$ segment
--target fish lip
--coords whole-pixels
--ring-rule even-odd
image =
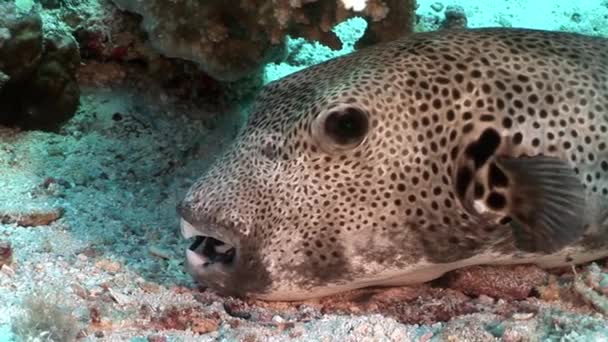
[[[182,217],[180,220],[180,228],[182,236],[186,239],[194,239],[194,241],[186,250],[186,255],[187,267],[190,273],[194,272],[199,276],[211,272],[218,272],[225,273],[234,268],[239,259],[239,244],[235,243],[236,239],[225,238],[225,234],[214,233],[217,231],[227,231],[227,226],[215,223],[202,223],[210,221],[199,221],[196,226],[192,224]],[[218,247],[222,249],[222,252],[217,251]],[[206,253],[211,250],[211,255]],[[211,244],[211,246],[206,245]]]
[[[221,223],[213,220],[197,220],[193,224],[182,216],[180,219],[180,229],[183,239],[189,239],[198,236],[210,237],[231,245],[235,247],[239,247],[239,241],[233,234],[229,233],[235,230],[233,225]]]
[[[183,218],[180,218],[180,230],[183,238],[185,239],[189,239],[196,236],[201,235],[201,233],[191,224]]]
[[[190,249],[188,248],[186,251],[186,260],[189,267],[192,268],[200,269],[205,267],[208,263],[208,261],[202,256],[196,253]]]

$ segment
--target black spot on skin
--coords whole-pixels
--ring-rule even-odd
[[[475,164],[475,168],[479,168],[484,165],[500,145],[501,139],[498,133],[494,129],[488,128],[481,135],[479,139],[475,142],[470,144],[467,148],[465,152],[467,156],[473,159]]]
[[[474,127],[473,123],[468,123],[463,126],[462,131],[465,135],[466,134],[470,132],[474,129]]]
[[[446,116],[447,120],[449,121],[453,121],[455,118],[455,112],[451,109],[447,111]]]
[[[460,168],[457,172],[456,183],[457,192],[460,197],[464,197],[464,196],[469,185],[472,179],[472,173],[470,169],[466,167],[462,167],[464,168]]]
[[[491,192],[487,199],[487,204],[491,209],[496,210],[500,210],[505,208],[506,204],[506,198],[501,194],[495,192]]]
[[[504,173],[499,167],[497,167],[495,163],[491,163],[490,165],[489,172],[489,181],[490,187],[506,187],[509,185],[509,181],[507,176]]]
[[[485,191],[484,186],[480,183],[476,182],[475,184],[474,193],[475,199],[481,199],[484,195]]]
[[[511,223],[512,219],[512,218],[508,216],[504,216],[506,217],[501,218],[499,222],[499,224],[504,225]]]
[[[512,140],[514,144],[518,145],[522,143],[523,139],[523,137],[522,133],[518,132],[513,135],[513,140]]]

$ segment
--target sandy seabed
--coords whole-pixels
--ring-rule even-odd
[[[13,261],[0,269],[0,334],[10,341],[11,329],[18,334],[14,338],[64,341],[76,337],[92,340],[120,341],[140,338],[149,341],[192,340],[277,341],[281,340],[324,341],[492,340],[498,338],[515,341],[543,339],[552,336],[584,341],[608,337],[607,320],[572,289],[572,273],[563,271],[550,274],[534,268],[516,267],[497,275],[490,269],[472,269],[479,276],[471,278],[466,271],[440,282],[409,288],[363,290],[319,300],[297,303],[267,303],[220,297],[195,285],[183,269],[183,253],[188,243],[179,236],[175,204],[216,153],[231,140],[236,130],[228,113],[224,119],[205,114],[204,109],[171,101],[161,93],[132,86],[110,90],[85,87],[81,107],[77,115],[57,133],[25,132],[6,128],[0,129],[0,241],[11,242]]]

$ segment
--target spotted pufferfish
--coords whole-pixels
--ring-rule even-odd
[[[224,152],[192,187],[178,206],[183,236],[194,240],[186,252],[188,268],[195,279],[223,294],[273,300],[296,300],[317,297],[362,287],[403,285],[425,282],[457,268],[482,264],[535,264],[546,268],[580,263],[608,256],[608,43],[606,39],[569,33],[522,29],[490,29],[486,28],[414,34],[392,42],[370,47],[297,72],[267,85],[254,102],[247,123],[232,146]]]

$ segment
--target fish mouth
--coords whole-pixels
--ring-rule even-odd
[[[200,270],[212,267],[229,267],[234,265],[237,255],[237,250],[236,246],[214,236],[209,235],[205,235],[200,232],[191,224],[182,218],[180,225],[182,236],[186,239],[193,239],[193,241],[186,251],[186,256],[189,266],[194,268]]]

